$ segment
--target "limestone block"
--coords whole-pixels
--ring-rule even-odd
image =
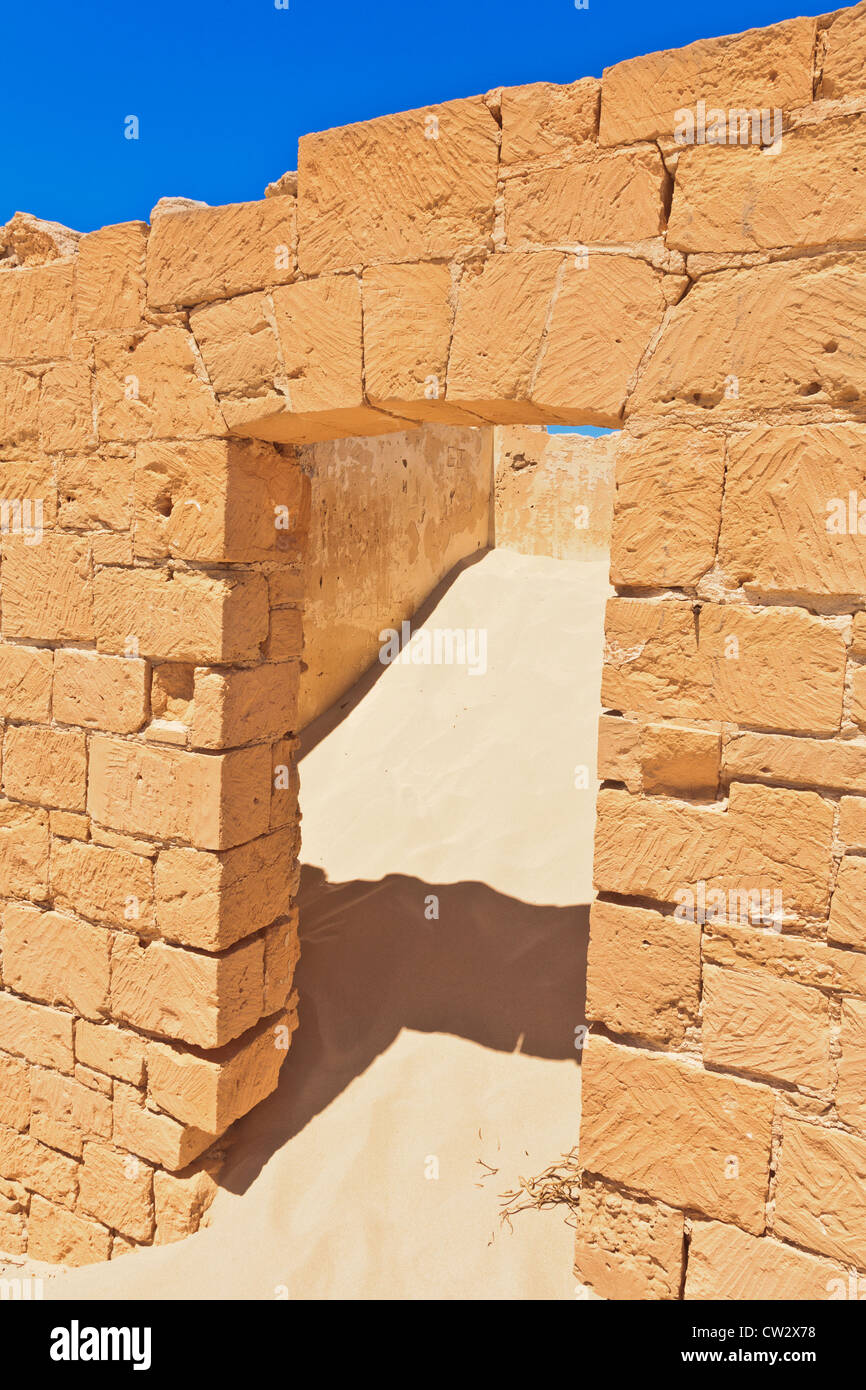
[[[158,307],[187,306],[230,297],[288,282],[294,277],[297,243],[295,198],[275,197],[264,200],[162,214],[154,218],[147,249],[148,302]]]
[[[599,1021],[616,1034],[638,1036],[667,1047],[679,1045],[698,1017],[700,996],[700,928],[697,924],[663,916],[658,912],[596,899],[592,905],[587,972],[586,1017]]]

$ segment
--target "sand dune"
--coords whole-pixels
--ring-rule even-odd
[[[572,1237],[563,1208],[518,1214],[510,1227],[499,1220],[502,1195],[577,1143],[580,1073],[573,1032],[582,1022],[594,790],[575,788],[575,767],[594,764],[607,564],[570,564],[496,550],[464,569],[424,607],[424,629],[485,629],[488,672],[475,677],[456,665],[390,664],[307,732],[301,769],[304,848],[300,1027],[276,1094],[235,1126],[224,1181],[208,1229],[178,1245],[142,1250],[109,1264],[62,1274],[51,1280],[45,1296],[93,1298],[572,1299]]]

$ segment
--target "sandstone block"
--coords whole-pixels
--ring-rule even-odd
[[[642,438],[624,436],[615,455],[617,487],[611,553],[611,580],[615,585],[693,587],[713,565],[721,517],[722,485],[725,472],[724,440],[707,432],[682,427],[654,432]]]
[[[264,745],[220,755],[197,754],[169,747],[138,744],[94,734],[91,744],[87,810],[96,822],[130,835],[144,835],[159,839],[182,839],[201,849],[226,849],[254,838],[268,830],[271,771],[270,752]]]
[[[0,994],[0,1034],[7,1049],[23,1056],[27,1061],[70,1073],[73,1069],[73,1021],[71,1015],[58,1009],[45,1007],[4,992]]]
[[[862,1267],[866,1264],[866,1140],[788,1116],[783,1123],[782,1146],[777,1178],[774,1232],[807,1248]]]
[[[184,1169],[213,1143],[214,1137],[179,1123],[170,1117],[145,1107],[139,1092],[119,1085],[116,1092],[114,1110],[114,1142],[134,1155],[175,1172]]]
[[[782,980],[789,980],[820,989],[866,996],[866,956],[856,952],[837,949],[819,941],[790,937],[748,926],[712,921],[705,925],[702,943],[704,961],[736,968],[765,971]]]
[[[0,705],[6,718],[47,723],[50,717],[52,673],[54,653],[48,650],[0,642]]]
[[[50,361],[68,356],[71,342],[75,261],[67,257],[50,264],[6,270],[0,275],[0,361]]]
[[[590,1286],[603,1298],[628,1300],[673,1299],[679,1296],[683,1264],[684,1238],[682,1213],[662,1205],[636,1199],[596,1183],[585,1183],[581,1188],[575,1255],[577,1277]]]
[[[840,801],[839,835],[842,842],[849,848],[866,849],[866,798],[851,796],[843,796]]]
[[[168,573],[164,570],[106,568],[96,573],[93,590],[98,648],[102,651],[139,655],[173,661],[227,663],[257,660],[268,632],[267,585],[260,573],[215,575],[201,571]]]
[[[787,109],[812,102],[812,59],[815,31],[815,20],[801,18],[731,36],[703,40],[679,49],[657,52],[627,60],[603,70],[600,139],[601,145],[620,144],[642,139],[675,136],[677,110],[695,107],[698,100],[705,100],[707,107]]]
[[[599,718],[598,737],[598,757],[597,770],[599,779],[624,783],[630,792],[639,791],[641,786],[640,751],[640,727],[637,721],[624,719],[618,716],[603,714]]]
[[[696,1221],[692,1227],[684,1298],[688,1300],[787,1300],[819,1301],[832,1297],[834,1289],[847,1282],[847,1276],[841,1266],[766,1237],[759,1239],[732,1226],[717,1222]]]
[[[699,416],[703,424],[728,417],[741,418],[768,411],[813,411],[818,408],[847,410],[866,390],[866,256],[854,252],[822,257],[797,259],[703,276],[671,311],[671,315],[629,401],[630,416]]]
[[[101,1017],[108,1008],[110,933],[103,928],[61,914],[19,904],[9,904],[4,908],[2,937],[4,985],[47,1004],[63,1004],[92,1019]]]
[[[47,813],[43,810],[0,799],[0,878],[10,896],[43,900],[47,895],[49,838]]]
[[[192,338],[182,327],[170,324],[133,336],[114,336],[97,339],[94,348],[96,375],[96,397],[100,440],[127,442],[151,438],[193,438],[224,433],[224,423],[203,368],[195,352]]]
[[[41,1200],[38,1196],[32,1199],[28,1229],[28,1252],[31,1258],[57,1264],[76,1267],[110,1259],[112,1241],[111,1232],[100,1224],[86,1217],[63,1210],[50,1202]]]
[[[87,1142],[84,1147],[84,1159],[79,1176],[78,1210],[96,1218],[113,1229],[137,1241],[150,1242],[154,1232],[153,1171],[147,1164],[105,1144]]]
[[[663,916],[657,912],[596,899],[592,904],[587,973],[586,1017],[599,1021],[616,1034],[642,1037],[667,1047],[681,1043],[698,1018],[700,995],[700,928],[697,924]]]
[[[92,373],[88,362],[72,361],[59,364],[49,369],[42,377],[39,404],[39,430],[42,447],[51,454],[62,450],[88,450],[96,445],[92,399]]]
[[[862,1132],[866,1129],[866,1088],[863,1083],[866,1065],[866,1001],[849,998],[842,1000],[840,1041],[841,1053],[839,1064],[836,1097],[836,1109],[842,1122]]]
[[[28,1136],[0,1125],[0,1168],[8,1180],[21,1184],[29,1191],[37,1193],[51,1201],[69,1209],[73,1208],[76,1201],[78,1164],[67,1155],[58,1153]],[[39,1258],[30,1245],[30,1253],[33,1258]]]
[[[846,789],[866,792],[866,744],[741,731],[729,734],[724,745],[724,775],[730,781],[741,778],[752,778],[810,788]]]
[[[157,917],[160,934],[170,941],[206,951],[222,951],[289,911],[293,887],[293,866],[298,847],[296,831],[285,828],[218,855],[188,849],[172,848],[161,851],[156,864]]]
[[[307,275],[368,264],[448,257],[463,247],[485,244],[493,229],[497,176],[499,133],[494,115],[479,96],[301,137],[298,164],[300,268]]]
[[[196,668],[191,741],[194,747],[216,749],[237,746],[259,739],[281,737],[295,727],[300,673],[297,660],[263,665],[246,670],[215,671],[202,667]]]
[[[216,1194],[216,1182],[207,1168],[201,1167],[186,1173],[173,1175],[157,1169],[154,1175],[154,1190],[157,1226],[156,1233],[156,1243],[161,1244],[171,1243],[182,1239],[198,1230]]]
[[[78,1061],[101,1072],[137,1087],[143,1085],[146,1041],[135,1034],[108,1024],[97,1025],[83,1019],[75,1021],[75,1055]]]
[[[276,324],[288,383],[287,392],[289,409],[302,413],[360,407],[363,403],[362,308],[360,282],[355,276],[341,275],[306,281],[275,291],[272,297]]]
[[[83,811],[85,806],[87,771],[87,751],[85,733],[35,725],[7,726],[4,739],[3,758],[3,773],[4,789],[7,795],[18,800],[34,802],[74,811]]]
[[[153,901],[153,870],[149,859],[117,849],[74,840],[55,842],[52,846],[50,875],[55,906],[93,920],[133,930],[152,926],[154,920]]]
[[[34,1120],[39,1116],[46,1116],[87,1136],[109,1136],[112,1128],[112,1108],[109,1098],[68,1076],[34,1067],[31,1078],[31,1092]]]
[[[137,448],[135,475],[136,508],[135,551],[138,557],[153,559],[176,557],[199,561],[262,561],[283,558],[286,551],[297,547],[299,535],[306,529],[309,483],[296,464],[292,464],[272,446],[262,442],[211,439],[194,442],[144,443]]]
[[[62,723],[75,724],[117,733],[131,733],[140,729],[146,718],[147,692],[146,687],[147,665],[141,660],[100,655],[91,651],[78,651],[67,648],[57,651],[55,660],[53,706],[54,718]]]
[[[117,934],[112,954],[111,1017],[147,1032],[203,1048],[218,1048],[238,1037],[261,1018],[263,997],[263,942],[258,938],[241,944],[219,956],[209,956],[157,942],[142,946],[133,936]]]
[[[864,60],[866,56],[866,28],[863,5],[858,5],[836,11],[825,33],[826,49],[823,62],[821,93],[825,98],[836,100],[860,94],[864,91]]]
[[[641,762],[643,791],[648,794],[666,794],[692,799],[714,799],[718,785],[720,762],[720,732],[709,729],[670,724],[646,724],[641,736]]]
[[[702,1012],[702,1047],[705,1061],[717,1066],[744,1071],[763,1078],[780,1080],[802,1088],[826,1091],[830,1084],[830,1021],[827,997],[816,990],[756,973],[721,969],[707,964],[703,973]]]
[[[454,317],[451,268],[440,263],[411,263],[400,265],[379,265],[366,270],[363,277],[364,349],[365,379],[367,393],[371,402],[402,409],[406,402],[429,402],[438,408],[444,401],[450,344]]]
[[[0,442],[4,447],[17,446],[26,447],[35,445],[38,435],[38,416],[40,387],[38,377],[14,367],[0,365]]]
[[[283,368],[270,297],[264,294],[250,294],[195,310],[190,317],[190,325],[203,357],[212,385],[219,396],[222,411],[228,427],[282,410],[287,405],[281,387]]]
[[[147,278],[150,304],[164,308],[176,305],[190,306],[217,299],[223,299],[293,280],[297,249],[296,200],[290,197],[275,197],[263,200],[175,212],[154,217],[147,250]]]
[[[282,1044],[287,1019],[276,1014],[214,1057],[205,1057],[160,1043],[149,1044],[147,1059],[149,1093],[158,1106],[181,1121],[210,1133],[221,1134],[233,1123],[276,1089],[286,1049]]]
[[[0,1123],[10,1129],[22,1131],[27,1129],[30,1122],[30,1069],[24,1061],[16,1057],[0,1054]],[[0,1201],[0,1210],[4,1209]]]
[[[84,537],[46,533],[38,544],[31,544],[32,536],[4,536],[2,551],[2,634],[8,638],[27,638],[53,642],[91,640],[94,636],[92,572],[92,560],[89,541]]]
[[[596,152],[593,148],[559,167],[531,168],[527,173],[507,179],[505,187],[505,220],[507,243],[512,250],[526,244],[549,245],[600,243],[627,243],[660,236],[665,226],[664,193],[668,178],[657,146],[650,145],[621,150]]]
[[[866,895],[866,859],[847,855],[842,858],[832,899],[828,929],[828,939],[832,942],[862,950],[866,948]]]
[[[81,459],[62,459],[58,465],[58,482],[60,493],[59,523],[65,528],[79,530],[102,528],[119,531],[128,531],[132,521],[133,489],[133,458],[106,453]]]
[[[593,1036],[584,1052],[580,1157],[583,1168],[675,1207],[693,1208],[758,1234],[764,1230],[774,1093],[765,1087],[707,1072],[668,1056],[648,1054]]]
[[[130,331],[138,326],[142,318],[146,288],[145,279],[145,256],[147,245],[148,227],[140,221],[103,227],[82,237],[78,246],[76,294],[77,333],[85,335]]]
[[[781,893],[784,913],[824,914],[829,900],[833,806],[813,793],[792,791],[740,783],[731,788],[729,811],[653,798],[639,798],[617,789],[603,789],[598,797],[594,880],[599,891],[679,903],[686,910],[699,880],[712,889],[719,888],[736,898],[738,915],[754,895]]]
[[[596,78],[584,78],[572,83],[560,85],[542,82],[503,89],[501,95],[502,140],[500,158],[502,166],[509,173],[513,166],[551,160],[561,161],[581,156],[597,139],[601,84]]]

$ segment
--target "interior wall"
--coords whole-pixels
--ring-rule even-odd
[[[542,426],[506,426],[494,428],[494,468],[495,484],[494,539],[496,547],[568,561],[601,561],[609,558],[614,504],[616,435],[551,434]]]
[[[299,727],[305,727],[349,689],[378,656],[383,629],[399,629],[457,562],[489,545],[493,446],[493,429],[429,426],[393,435],[335,440],[305,447],[299,453],[311,487],[311,526],[305,588],[305,670],[301,676]]]

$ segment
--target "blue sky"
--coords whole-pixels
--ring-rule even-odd
[[[567,82],[633,55],[778,21],[798,13],[819,14],[833,5],[795,6],[783,0],[726,0],[709,7],[680,0],[660,5],[632,0],[589,0],[589,9],[577,11],[573,0],[297,0],[278,11],[273,0],[144,0],[134,4],[123,0],[41,0],[37,6],[8,5],[2,21],[3,73],[0,89],[0,225],[18,208],[84,231],[112,222],[144,218],[161,195],[186,195],[214,204],[261,197],[265,184],[295,165],[299,134],[508,85],[540,80]],[[140,140],[125,140],[122,129],[126,115],[140,118]]]

